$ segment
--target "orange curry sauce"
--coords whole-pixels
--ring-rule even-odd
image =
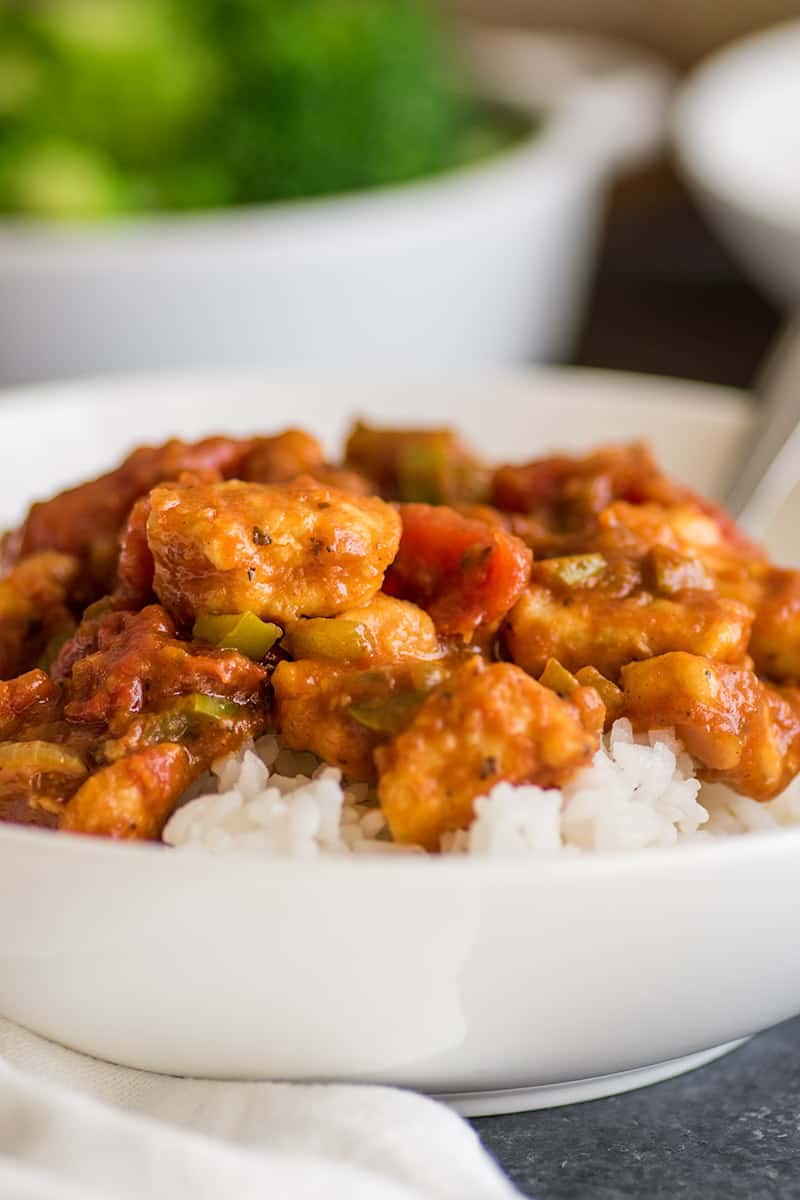
[[[0,819],[116,838],[156,839],[188,787],[214,760],[272,729],[290,749],[311,751],[352,779],[373,781],[394,839],[437,849],[442,834],[470,824],[475,799],[500,781],[558,786],[591,760],[604,727],[623,715],[639,730],[674,727],[702,774],[762,801],[778,794],[800,767],[800,573],[775,568],[722,511],[664,475],[641,444],[491,468],[447,430],[397,431],[355,426],[341,464],[328,463],[317,440],[298,430],[247,439],[217,438],[138,449],[109,474],[32,507],[24,523],[0,541]]]

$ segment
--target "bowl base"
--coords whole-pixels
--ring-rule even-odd
[[[510,1089],[438,1094],[434,1097],[467,1117],[490,1116],[541,1109],[583,1102],[619,1094],[663,1081],[703,1066],[739,1047],[750,1039],[742,1038],[702,1051],[652,1065],[612,1074],[560,1083]]]

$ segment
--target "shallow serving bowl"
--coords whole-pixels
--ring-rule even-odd
[[[800,20],[794,20],[740,40],[718,52],[692,74],[678,95],[673,114],[673,133],[679,164],[691,188],[716,228],[757,282],[781,304],[800,304],[800,56]]]
[[[484,162],[414,183],[313,201],[60,227],[0,219],[0,383],[7,385],[102,371],[191,366],[403,366],[406,362],[443,366],[557,359],[567,353],[581,318],[608,187],[614,173],[651,152],[663,134],[670,73],[657,60],[619,44],[570,34],[477,33],[469,42],[484,93],[527,116],[546,114],[541,129]]]
[[[0,831],[0,1013],[68,1046],[126,1065],[165,1072],[235,1078],[380,1080],[445,1094],[467,1112],[504,1111],[606,1094],[675,1073],[800,1010],[800,955],[795,942],[800,903],[800,831],[744,836],[683,848],[533,862],[420,858],[273,862],[253,857],[217,858],[150,845],[121,845],[4,826]],[[486,456],[521,458],[555,447],[577,447],[642,435],[650,436],[666,465],[693,484],[715,493],[748,435],[750,413],[742,395],[698,384],[597,372],[539,370],[523,375],[430,380],[261,376],[144,377],[8,393],[0,408],[0,521],[17,519],[27,500],[101,468],[128,445],[166,435],[307,425],[333,446],[354,413],[389,422],[455,422]]]

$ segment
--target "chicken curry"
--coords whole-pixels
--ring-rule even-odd
[[[623,715],[639,731],[673,727],[705,777],[761,801],[775,797],[800,770],[800,572],[777,568],[720,509],[664,474],[640,444],[493,467],[477,458],[450,430],[388,430],[357,424],[350,434],[341,463],[329,463],[316,439],[294,428],[270,437],[215,437],[137,449],[108,474],[32,506],[24,522],[0,541],[0,820],[122,839],[157,839],[190,785],[216,760],[271,729],[289,749],[312,752],[354,780],[372,781],[394,840],[436,849],[443,834],[470,825],[475,800],[500,781],[558,787],[592,760],[604,728]]]

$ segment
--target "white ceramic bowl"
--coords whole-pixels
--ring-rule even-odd
[[[115,1062],[164,1072],[236,1078],[270,1077],[380,1080],[444,1093],[467,1113],[501,1111],[588,1098],[658,1079],[710,1058],[730,1043],[800,1011],[800,967],[796,931],[800,907],[800,831],[745,836],[710,845],[544,862],[432,859],[272,862],[248,858],[217,859],[151,845],[122,845],[8,827],[0,827],[0,1013],[69,1046]],[[28,499],[107,465],[123,448],[143,439],[221,429],[239,431],[305,424],[335,447],[352,413],[388,420],[455,422],[487,456],[519,458],[553,447],[583,448],[614,439],[649,436],[669,469],[714,494],[747,438],[751,415],[742,395],[700,384],[596,372],[541,370],[519,376],[465,376],[424,383],[388,377],[319,379],[292,376],[140,378],[9,393],[0,408],[0,524],[16,519]]]
[[[663,133],[670,74],[655,60],[614,43],[572,36],[501,33],[476,36],[469,43],[486,94],[527,112],[543,109],[549,114],[541,133],[479,165],[415,184],[332,199],[188,216],[167,216],[67,229],[0,220],[0,383],[6,384],[114,370],[203,365],[438,366],[557,359],[567,353],[578,326],[603,212],[606,187],[615,171],[652,151]]]
[[[800,19],[745,39],[715,54],[691,76],[678,95],[673,114],[673,132],[678,161],[692,189],[716,228],[757,282],[781,304],[800,304],[800,49]]]

